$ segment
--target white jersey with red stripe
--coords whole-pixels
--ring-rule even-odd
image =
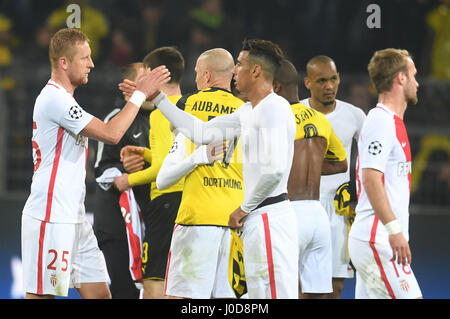
[[[409,141],[403,120],[383,104],[378,103],[376,107],[369,112],[361,132],[358,145],[357,180],[358,203],[356,209],[356,217],[351,229],[349,237],[372,242],[388,241],[388,234],[385,228],[376,215],[362,183],[362,168],[376,169],[384,174],[383,181],[391,207],[401,226],[403,234],[408,241],[409,235],[409,208],[411,173],[411,154]]]
[[[71,94],[51,79],[42,90],[35,103],[33,115],[33,135],[32,139],[34,170],[30,194],[23,210],[24,214],[46,222],[65,223],[78,223],[84,221],[85,217],[84,205],[86,166],[88,146],[88,139],[78,133],[92,120],[93,116],[82,109]]]

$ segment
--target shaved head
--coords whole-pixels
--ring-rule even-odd
[[[284,86],[297,86],[298,84],[298,73],[294,65],[289,61],[285,59],[284,59],[275,74],[274,81],[281,83]]]
[[[216,48],[205,51],[198,57],[195,68],[197,89],[202,90],[213,86],[225,88],[229,90],[234,67],[234,60],[231,54],[227,50],[220,48]]]
[[[335,63],[333,59],[327,56],[323,55],[319,55],[314,57],[309,60],[306,66],[307,76],[311,76],[311,75],[314,70],[315,66],[318,64],[332,64],[336,70],[336,68]]]
[[[199,56],[199,60],[202,59],[206,64],[208,68],[211,71],[220,73],[225,72],[232,72],[234,65],[234,61],[232,56],[227,50],[220,48],[214,48],[204,52]]]

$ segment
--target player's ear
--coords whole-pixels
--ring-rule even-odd
[[[259,77],[262,73],[262,67],[260,65],[256,64],[254,64],[251,69],[251,73],[254,78],[255,78]]]
[[[67,70],[68,68],[68,61],[67,57],[63,56],[58,59],[58,64],[62,70]]]
[[[304,77],[304,81],[305,87],[309,90],[310,90],[310,86],[311,82],[309,78],[308,77]]]
[[[277,94],[280,92],[281,88],[281,86],[279,82],[275,81],[273,81],[273,89],[274,93],[278,93]]]

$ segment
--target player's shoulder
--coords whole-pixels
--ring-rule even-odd
[[[336,103],[337,107],[338,107],[344,111],[349,112],[353,114],[361,115],[365,116],[365,114],[363,110],[360,107],[356,106],[355,105],[348,102],[336,99]]]
[[[54,115],[51,113],[58,113],[58,111],[62,111],[67,108],[74,107],[79,107],[78,103],[75,100],[66,90],[62,88],[52,84],[49,81],[44,87],[36,99],[35,106],[35,112],[40,112],[49,115]]]
[[[390,127],[392,128],[395,127],[394,118],[393,113],[390,111],[380,107],[376,106],[369,111],[366,118],[364,125],[367,130],[367,127],[376,128],[380,128],[382,127],[386,129]]]

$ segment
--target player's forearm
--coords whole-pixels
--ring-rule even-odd
[[[152,165],[146,169],[136,172],[129,174],[128,179],[129,184],[133,187],[136,186],[142,185],[149,184],[155,181],[158,173],[159,168],[154,165]]]
[[[397,218],[392,210],[384,185],[383,180],[383,173],[377,170],[368,168],[363,168],[362,173],[363,185],[365,189],[370,202],[375,212],[375,214],[381,221],[384,225]]]
[[[162,190],[167,189],[176,183],[185,176],[194,170],[197,166],[191,155],[180,162],[174,163],[170,163],[164,162],[157,176],[156,181],[157,189]]]
[[[172,124],[176,128],[195,143],[200,144],[208,143],[210,142],[203,133],[203,122],[194,116],[179,109],[169,100],[165,94],[161,92],[153,101],[158,108],[162,113]],[[205,136],[205,141],[202,140]]]
[[[276,188],[280,181],[282,177],[282,172],[267,174],[262,174],[253,190],[249,195],[244,201],[241,206],[242,210],[247,213],[251,213],[257,206],[267,198],[268,198],[272,191]]]
[[[232,139],[240,135],[240,122],[237,112],[216,117],[210,121],[204,122],[193,115],[185,112],[176,107],[166,96],[164,93],[160,93],[153,101],[158,108],[177,130],[187,137],[196,144],[208,144]]]
[[[339,161],[332,161],[325,159],[324,160],[322,166],[322,170],[321,175],[330,175],[335,174],[347,172],[348,166],[347,160]]]
[[[125,106],[118,114],[105,124],[105,133],[112,137],[112,143],[115,144],[119,143],[119,142],[130,126],[133,122],[139,110],[139,107],[135,107],[137,106],[129,101]]]

